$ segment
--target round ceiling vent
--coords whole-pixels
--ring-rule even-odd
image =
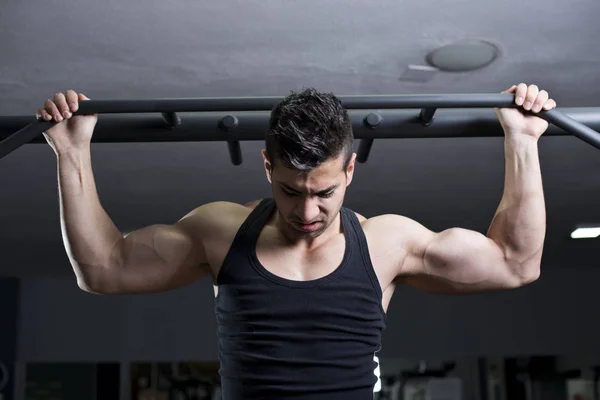
[[[426,57],[426,61],[432,66],[444,71],[459,72],[470,71],[482,68],[492,63],[498,57],[499,51],[495,45],[485,41],[469,41],[450,44],[437,49],[429,53]]]

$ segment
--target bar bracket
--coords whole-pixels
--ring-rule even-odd
[[[229,153],[232,164],[237,166],[242,164],[243,161],[240,142],[236,140],[228,140],[227,143]],[[239,122],[238,118],[230,114],[223,117],[219,122],[219,127],[222,131],[226,132],[230,132],[239,126]]]
[[[423,108],[420,113],[419,118],[419,119],[424,127],[426,127],[430,126],[433,122],[435,118],[435,114],[437,110],[437,108]]]
[[[368,159],[370,152],[374,142],[374,139],[361,139],[357,153],[357,161],[360,163],[366,163]],[[383,122],[383,118],[380,113],[371,112],[365,117],[363,121],[364,125],[371,129],[375,129]]]
[[[172,130],[178,126],[180,126],[182,122],[180,117],[179,116],[176,112],[163,112],[161,114],[165,123],[165,125],[168,129]]]

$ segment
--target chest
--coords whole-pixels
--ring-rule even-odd
[[[267,229],[260,233],[256,246],[256,256],[261,265],[269,272],[284,279],[299,281],[309,281],[322,278],[332,273],[342,264],[346,249],[346,242],[343,234],[337,235],[318,247],[310,251],[296,247],[284,245],[276,233]]]

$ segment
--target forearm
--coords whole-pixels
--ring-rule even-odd
[[[526,276],[537,273],[544,243],[546,226],[546,218],[544,197],[537,142],[533,137],[507,134],[505,138],[505,183],[503,196],[488,232],[488,237],[497,242],[504,251],[506,259],[520,276]]]
[[[122,235],[101,205],[98,196],[91,164],[91,155],[89,151],[65,152],[58,155],[58,173],[61,225],[64,244],[71,263],[80,282],[87,282],[93,279],[102,269],[111,264],[110,256],[118,253],[113,251],[116,244],[122,240]]]

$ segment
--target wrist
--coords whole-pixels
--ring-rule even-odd
[[[538,138],[527,134],[515,132],[510,132],[506,131],[505,134],[505,143],[516,146],[537,146]]]
[[[90,163],[91,161],[91,153],[89,148],[86,149],[70,147],[69,148],[59,149],[56,150],[57,160],[59,164],[64,164],[66,163],[79,166]]]

